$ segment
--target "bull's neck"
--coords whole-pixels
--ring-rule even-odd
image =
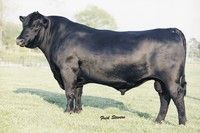
[[[43,34],[44,36],[43,35],[43,39],[42,41],[40,46],[39,44],[39,49],[44,53],[48,61],[50,61],[50,57],[53,53],[52,54],[52,49],[56,48],[59,43],[56,41],[54,40],[59,40],[58,38],[62,37],[58,35],[60,35],[64,34],[64,37],[66,37],[69,32],[70,34],[70,30],[66,27],[69,27],[70,20],[69,22],[65,21],[67,22],[60,24],[62,23],[54,22],[51,18],[51,21],[49,21],[49,25],[47,29],[45,30]],[[64,31],[63,32],[63,27],[66,30]]]
[[[44,54],[48,61],[49,61],[50,58],[49,55],[50,57],[49,53],[51,46],[51,42],[50,44],[51,40],[50,26],[51,27],[50,25],[52,24],[49,24],[49,27],[45,30],[43,34],[43,38],[40,45],[38,47]]]

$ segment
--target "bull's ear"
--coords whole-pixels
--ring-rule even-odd
[[[44,17],[42,21],[42,25],[46,28],[48,27],[49,23],[49,22],[48,18]]]
[[[20,21],[23,22],[25,18],[24,16],[19,16]]]

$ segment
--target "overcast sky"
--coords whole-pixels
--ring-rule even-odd
[[[21,15],[26,15],[34,11],[38,11],[45,15],[59,15],[64,16],[74,21],[74,15],[85,8],[89,5],[95,5],[105,10],[114,17],[117,23],[119,30],[144,30],[156,28],[176,27],[182,30],[186,36],[187,39],[194,37],[200,40],[200,0],[3,0],[6,11],[4,13],[4,19],[18,23],[19,23],[18,16]]]

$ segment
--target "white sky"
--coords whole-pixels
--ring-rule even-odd
[[[27,15],[34,11],[38,11],[45,15],[57,15],[64,16],[74,21],[74,14],[82,10],[89,5],[95,5],[105,10],[112,15],[115,19],[117,23],[119,30],[144,30],[156,28],[176,27],[182,30],[186,36],[187,39],[194,37],[200,40],[200,0],[4,0],[4,5],[7,9],[4,13],[4,18],[8,20],[13,21],[17,23],[21,23],[18,19],[19,15]]]

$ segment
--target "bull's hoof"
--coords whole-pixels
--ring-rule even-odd
[[[185,126],[186,123],[179,123],[179,125],[181,125]]]
[[[184,120],[179,121],[179,125],[185,125],[186,123],[186,119],[182,119]]]
[[[82,110],[82,108],[75,108],[74,111],[74,113],[80,113]]]
[[[162,120],[157,119],[156,118],[155,123],[160,124],[162,124]]]
[[[71,114],[75,111],[67,109],[63,112]]]

